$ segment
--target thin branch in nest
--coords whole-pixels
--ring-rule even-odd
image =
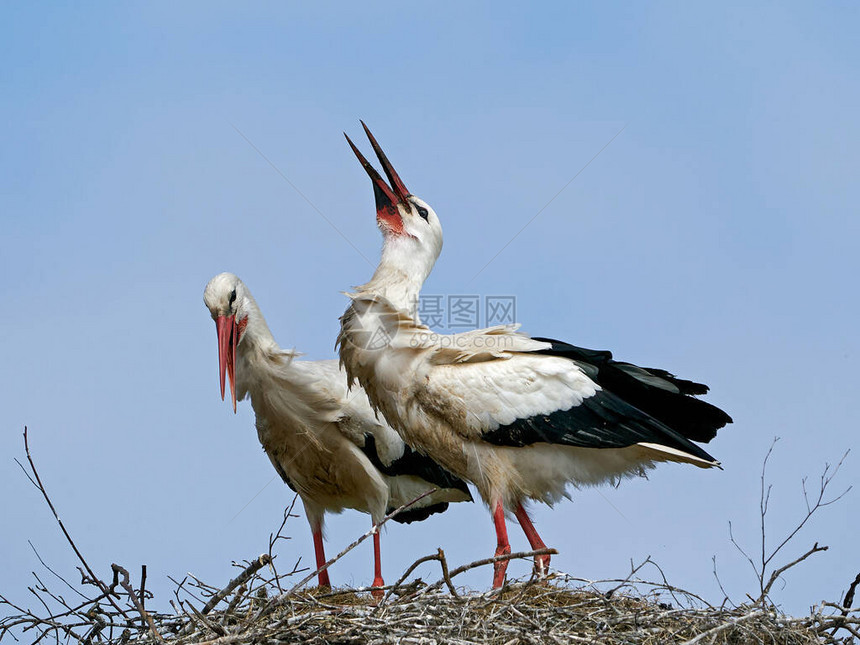
[[[380,610],[393,593],[400,589],[402,584],[417,567],[427,562],[436,560],[440,562],[444,581],[453,597],[460,598],[451,580],[451,579],[443,549],[439,548],[436,554],[431,554],[420,558],[411,564],[396,582],[391,587],[377,607]]]
[[[721,606],[724,607],[726,603],[730,603],[734,607],[738,606],[730,599],[724,587],[718,574],[717,569],[716,555],[713,555],[712,558],[713,569],[712,569],[714,577],[722,593],[724,598]]]
[[[534,550],[501,555],[475,561],[469,564],[461,566],[450,572],[450,579],[464,572],[480,566],[513,559],[520,559],[531,558],[543,555],[557,555],[558,551],[553,548],[543,548]],[[441,586],[442,582],[437,583]]]
[[[733,532],[733,524],[729,520],[728,524],[730,541],[735,547],[744,557],[748,562],[752,568],[757,578],[761,577],[760,572],[755,562],[752,558],[741,546],[735,538]]]
[[[776,547],[772,548],[768,552],[767,535],[767,517],[772,489],[772,485],[767,484],[767,465],[779,438],[775,437],[763,460],[760,478],[760,552],[758,564],[734,538],[732,523],[728,522],[730,541],[749,563],[759,583],[759,594],[757,598],[747,594],[751,602],[757,605],[765,602],[773,586],[783,573],[816,553],[827,550],[827,547],[819,547],[817,543],[805,553],[786,565],[771,570],[772,562],[795,537],[817,511],[842,499],[852,489],[851,485],[834,497],[827,498],[828,489],[841,468],[850,451],[845,452],[835,467],[826,464],[820,477],[817,495],[810,499],[806,476],[801,480],[803,495],[806,508],[806,513]]]
[[[444,552],[440,547],[438,551],[439,560],[442,571],[443,579],[453,597],[459,599],[459,597],[452,582]]]
[[[847,487],[843,492],[828,500],[824,499],[829,485],[838,472],[851,450],[847,450],[843,455],[832,472],[828,475],[831,465],[826,463],[820,479],[818,495],[811,506],[806,487],[806,478],[803,478],[802,483],[803,494],[807,510],[806,514],[797,525],[785,538],[768,556],[764,558],[764,536],[762,541],[763,543],[762,576],[764,576],[764,569],[786,545],[803,527],[818,509],[828,506],[840,500],[851,490],[852,486]],[[763,479],[765,477],[764,467],[761,474]],[[762,524],[764,524],[764,516],[762,516]]]
[[[58,641],[60,631],[80,641],[82,637],[75,632],[71,627],[56,621],[55,617],[42,618],[32,612],[17,605],[0,594],[0,604],[8,605],[18,612],[18,616],[10,616],[1,620],[0,637],[7,632],[18,640],[11,631],[12,627],[24,626],[23,631],[25,632],[31,629],[41,629],[40,635],[36,639],[34,643],[39,641],[53,631]]]
[[[293,509],[298,499],[298,494],[296,493],[293,498],[289,507],[285,509],[283,520],[276,533],[269,535],[269,545],[268,549],[269,563],[275,575],[274,579],[279,592],[283,594],[283,590],[280,584],[280,577],[274,564],[274,558],[272,551],[275,544],[278,540],[289,540],[290,537],[281,534],[289,518],[298,516],[292,514]],[[293,568],[295,573],[296,567]]]
[[[78,590],[49,566],[45,562],[40,555],[31,541],[27,539],[27,541],[40,563],[50,572],[70,589],[77,594],[86,600],[87,596]]]
[[[202,610],[202,614],[208,614],[219,602],[225,598],[236,588],[242,585],[252,578],[261,568],[271,563],[273,558],[268,554],[263,554],[246,567],[243,572],[231,580],[225,587],[214,594],[204,606]]]
[[[427,586],[415,595],[422,596],[429,592],[440,588],[444,583],[453,587],[452,579],[458,575],[472,569],[507,560],[531,558],[542,555],[558,555],[558,550],[551,548],[544,548],[531,551],[511,553],[478,560],[468,564],[458,567],[452,571],[441,579]]]
[[[107,600],[113,605],[115,609],[127,619],[131,619],[113,598],[107,585],[97,577],[77,547],[59,516],[42,482],[29,449],[28,429],[25,425],[23,433],[25,452],[32,474],[32,478],[22,464],[16,459],[15,460],[33,484],[41,493],[59,525],[62,532],[89,576],[88,582],[96,586],[104,593]]]
[[[762,590],[761,595],[756,601],[756,604],[763,602],[764,598],[769,594],[772,587],[776,581],[783,573],[806,559],[816,553],[828,550],[827,546],[820,547],[817,542],[808,551],[791,562],[773,571],[767,583]]]
[[[111,566],[113,571],[117,572],[121,577],[120,584],[127,593],[143,620],[145,620],[149,627],[151,632],[157,641],[164,643],[164,639],[160,635],[152,618],[143,606],[141,601],[130,583],[128,570],[114,563]]]
[[[199,602],[204,603],[206,602],[203,599],[199,597],[189,589],[185,586],[189,576],[187,575],[181,582],[168,575],[167,578],[177,586],[177,590],[174,590],[174,594],[179,601],[178,592],[181,591],[185,593]]]
[[[855,591],[860,583],[860,572],[858,574],[850,585],[848,590],[843,601],[842,605],[845,609],[849,609],[852,607],[855,595]]]
[[[766,485],[766,470],[768,462],[779,439],[780,438],[775,436],[763,460],[760,479],[761,490],[760,495],[760,511],[761,555],[762,569],[759,576],[764,576],[764,569],[766,561],[766,520],[772,485]]]
[[[197,618],[208,628],[219,636],[225,636],[227,633],[223,626],[220,625],[211,621],[200,611],[195,608],[193,604],[187,603]]]
[[[626,586],[636,573],[648,563],[651,562],[651,556],[649,555],[638,565],[634,566],[631,558],[631,573],[615,587],[605,592],[606,598],[611,598],[617,591]]]
[[[147,567],[144,563],[141,566],[141,581],[139,591],[139,599],[141,607],[145,609],[145,604],[146,596],[145,587],[147,575]]]
[[[223,613],[223,618],[222,623],[231,616],[231,615],[244,598],[249,588],[243,583],[237,588],[233,597],[227,606]]]
[[[679,600],[675,594],[675,592],[680,592],[685,593],[688,597],[692,595],[677,588],[669,583],[665,574],[661,567],[653,560],[649,556],[646,560],[646,563],[651,565],[659,572],[663,585],[663,589],[669,593],[676,604],[680,604]],[[696,596],[700,601],[701,597]]]

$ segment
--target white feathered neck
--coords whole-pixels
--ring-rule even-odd
[[[356,288],[357,294],[372,294],[382,296],[396,308],[409,313],[417,319],[418,299],[422,286],[432,270],[441,250],[441,244],[426,243],[416,237],[409,234],[385,235],[380,262],[370,281]]]
[[[327,378],[327,374],[319,362],[295,361],[302,354],[294,350],[283,350],[275,340],[256,302],[243,283],[239,296],[242,300],[237,311],[247,316],[247,325],[237,347],[236,386],[238,401],[250,395],[252,405],[257,415],[291,420],[294,425],[311,430],[320,424],[335,421],[338,416],[338,406]]]

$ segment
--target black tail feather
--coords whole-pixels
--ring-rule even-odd
[[[645,413],[655,418],[690,440],[707,443],[716,436],[717,430],[732,422],[731,417],[722,410],[711,404],[693,397],[707,393],[708,389],[706,385],[678,378],[665,370],[657,368],[642,368],[629,363],[615,361],[609,351],[589,350],[551,339],[534,337],[535,340],[551,343],[553,347],[538,353],[568,358],[576,362],[600,386]]]

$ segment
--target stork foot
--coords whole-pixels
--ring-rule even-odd
[[[372,584],[371,593],[372,597],[378,601],[384,597],[385,593],[383,587],[386,585],[381,577],[376,577]]]
[[[331,589],[331,585],[327,569],[318,574],[318,587],[322,589]]]
[[[504,583],[506,571],[510,560],[502,560],[493,563],[494,570],[493,585],[493,589],[501,588]],[[499,546],[496,550],[494,556],[507,555],[511,553],[511,549],[509,545],[502,546]]]
[[[535,576],[542,579],[547,577],[549,572],[550,558],[550,554],[535,556],[534,561],[534,567],[533,571]]]

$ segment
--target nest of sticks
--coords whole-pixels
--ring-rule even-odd
[[[50,589],[34,571],[36,583],[27,589],[39,602],[33,610],[0,594],[0,641],[126,645],[130,643],[220,644],[437,643],[514,645],[521,643],[685,644],[776,643],[787,645],[813,643],[846,645],[860,642],[860,607],[853,606],[860,575],[855,578],[839,603],[823,602],[802,618],[786,616],[771,602],[769,591],[782,573],[828,547],[814,546],[792,562],[777,568],[769,564],[800,528],[794,530],[758,565],[736,544],[758,574],[760,595],[739,606],[727,600],[715,607],[696,594],[670,585],[657,563],[647,558],[624,579],[593,581],[561,575],[506,584],[502,589],[484,593],[465,591],[454,583],[461,573],[505,559],[528,558],[556,551],[544,549],[488,558],[451,569],[442,550],[416,560],[380,598],[371,596],[370,589],[309,590],[307,586],[318,575],[294,564],[289,571],[278,571],[273,553],[292,514],[290,505],[277,532],[270,535],[268,552],[252,560],[234,564],[239,573],[223,587],[210,585],[192,575],[175,582],[170,614],[146,608],[153,595],[146,588],[146,565],[142,566],[136,586],[126,568],[113,563],[111,582],[99,578],[71,538],[49,497],[30,454],[25,427],[24,441],[28,467],[20,466],[44,498],[80,564],[80,583],[72,584],[36,555],[40,562],[58,583]],[[818,510],[842,497],[827,499],[824,494],[836,472],[825,468],[817,498],[807,499],[808,512],[800,527]],[[326,569],[375,533],[385,522],[418,500],[414,500],[390,514],[322,567]],[[412,576],[417,566],[438,562],[438,579],[430,584]],[[762,545],[768,494],[762,469]],[[656,580],[648,580],[643,574],[657,571]]]
[[[678,589],[663,580],[651,583],[638,575],[646,564],[660,570],[650,559],[633,568],[629,578],[596,582],[563,576],[514,582],[495,592],[467,592],[454,586],[455,577],[466,570],[491,564],[492,558],[449,570],[443,551],[420,559],[393,585],[386,587],[384,599],[372,598],[369,589],[308,590],[305,585],[315,571],[287,589],[284,581],[303,573],[296,569],[279,575],[269,554],[236,565],[242,571],[221,589],[191,576],[177,583],[170,614],[144,609],[147,593],[130,585],[127,571],[115,564],[113,584],[102,583],[107,590],[73,606],[43,586],[38,594],[66,608],[37,614],[0,599],[18,612],[0,620],[0,638],[17,633],[30,636],[34,642],[219,644],[437,643],[513,645],[531,643],[684,644],[763,643],[798,644],[860,642],[860,608],[848,608],[836,603],[823,603],[803,618],[787,617],[768,602],[715,607],[694,594]],[[407,578],[418,563],[438,560],[442,576],[433,583]],[[533,557],[534,552],[512,554],[513,559]]]
[[[569,586],[565,577],[549,582],[514,583],[498,593],[451,594],[435,585],[415,584],[396,590],[385,602],[374,604],[367,593],[347,590],[321,594],[296,594],[278,601],[276,610],[260,617],[260,609],[272,600],[255,596],[243,607],[215,612],[207,621],[199,619],[175,623],[175,634],[194,627],[176,642],[217,644],[240,643],[258,644],[269,643],[417,643],[493,644],[502,645],[556,643],[654,644],[663,643],[767,643],[794,644],[851,642],[852,635],[836,636],[839,626],[834,615],[819,612],[803,619],[789,618],[767,607],[743,606],[730,609],[694,605],[699,601],[676,589],[663,591],[687,604],[681,607],[663,599],[657,589],[645,596],[633,590],[633,586],[601,591],[592,586]],[[857,615],[847,618],[856,627]]]

